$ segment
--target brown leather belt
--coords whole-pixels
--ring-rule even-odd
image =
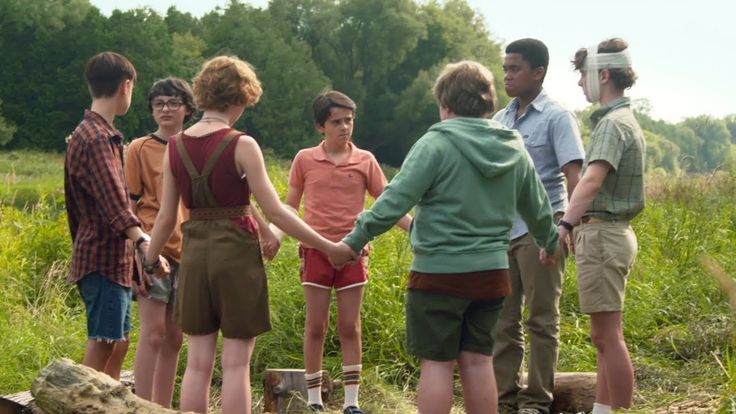
[[[585,224],[606,223],[624,222],[629,220],[622,220],[604,217],[587,215],[588,216],[583,216],[581,219],[581,223]]]
[[[190,210],[190,220],[213,220],[237,218],[244,216],[249,216],[252,214],[250,205],[243,205],[245,206],[227,207],[203,208],[195,208]]]

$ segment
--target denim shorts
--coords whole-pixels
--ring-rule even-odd
[[[176,295],[177,278],[179,265],[176,261],[168,257],[166,257],[171,267],[171,271],[169,275],[163,278],[159,278],[154,276],[150,276],[152,284],[146,288],[150,299],[168,304],[174,304]]]
[[[87,319],[88,339],[110,342],[125,340],[131,328],[132,289],[118,285],[101,273],[90,273],[77,283],[82,298],[85,304]]]

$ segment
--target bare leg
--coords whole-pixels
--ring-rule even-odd
[[[122,366],[130,344],[129,336],[126,335],[125,339],[121,341],[115,341],[112,352],[105,365],[104,372],[114,379],[119,380],[122,368]]]
[[[218,332],[206,335],[188,335],[189,342],[187,366],[182,383],[181,394],[181,410],[202,413],[208,413],[210,388],[217,347]]]
[[[602,357],[600,353],[598,353],[597,357],[596,384],[596,395],[595,402],[611,406],[611,401],[608,388],[608,382],[606,376],[605,362]]]
[[[436,361],[421,359],[421,371],[418,389],[418,404],[419,414],[449,414],[453,404],[453,377],[455,361]]]
[[[112,342],[101,341],[94,339],[88,339],[87,346],[84,359],[83,364],[100,372],[105,372],[105,368],[109,359],[113,352],[115,344]]]
[[[493,357],[477,353],[465,351],[461,351],[459,361],[461,378],[463,389],[465,409],[468,414],[496,414],[498,411],[498,395],[493,366]]]
[[[304,339],[304,349],[305,369],[307,373],[313,373],[321,370],[322,366],[323,350],[326,333],[329,320],[329,309],[331,294],[331,290],[310,286],[304,286],[304,290],[306,306],[306,315]]]
[[[154,390],[154,380],[156,372],[156,366],[158,355],[164,341],[165,331],[166,304],[165,303],[141,296],[138,299],[140,330],[139,340],[137,348],[134,367],[135,389],[136,395],[147,400],[152,401]]]
[[[354,287],[336,292],[337,299],[338,319],[338,328],[343,356],[343,365],[354,365],[361,364],[362,356],[361,326],[360,311],[362,304],[364,289],[364,285]]]
[[[166,306],[165,325],[165,336],[164,341],[159,351],[153,385],[153,401],[165,407],[170,407],[172,402],[174,388],[178,366],[180,352],[183,340],[183,335],[180,327],[173,318],[173,306],[170,304]]]
[[[634,379],[633,368],[626,343],[624,339],[622,325],[622,312],[600,312],[591,314],[591,336],[598,353],[599,368],[598,376],[603,378],[607,385],[608,395],[598,395],[596,399],[597,402],[609,405],[614,409],[631,407],[633,403],[633,395]],[[598,397],[607,398],[610,402],[599,400]]]
[[[223,372],[222,399],[223,414],[250,414],[252,402],[250,382],[250,360],[255,343],[255,338],[243,339],[236,339],[227,338],[223,339],[222,361]]]

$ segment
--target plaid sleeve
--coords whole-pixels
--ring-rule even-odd
[[[616,124],[616,123],[608,119],[602,119],[594,130],[592,135],[587,157],[589,163],[600,160],[605,161],[610,164],[614,171],[617,170],[623,155],[625,144],[624,136]]]
[[[87,160],[86,167],[89,172],[87,184],[90,195],[95,198],[100,213],[115,232],[122,233],[128,228],[141,225],[139,221],[130,209],[120,154],[121,150],[116,148],[106,139],[90,139],[87,146]]]

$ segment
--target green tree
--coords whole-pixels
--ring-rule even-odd
[[[315,135],[311,113],[311,102],[318,92],[329,85],[329,81],[313,62],[309,46],[301,40],[283,35],[273,23],[273,19],[269,12],[234,1],[221,13],[211,13],[203,17],[204,39],[207,45],[206,55],[234,54],[250,62],[255,68],[264,90],[261,101],[254,109],[246,111],[246,115],[239,123],[263,145],[272,148],[281,156],[291,157],[301,148],[318,143]]]
[[[89,50],[89,43],[85,43],[80,39],[94,39],[96,29],[103,20],[96,8],[90,6],[89,1],[39,0],[5,1],[0,3],[0,14],[3,18],[0,28],[0,41],[4,59],[0,95],[5,98],[4,116],[19,127],[15,138],[9,145],[13,147],[27,147],[51,149],[62,149],[65,144],[63,139],[79,118],[86,88],[82,82],[83,61],[77,57]]]
[[[1,112],[2,104],[2,100],[0,100],[0,148],[6,147],[13,139],[14,135],[17,130],[16,126],[11,122],[5,119],[2,115],[2,110]]]
[[[736,114],[732,114],[725,117],[724,121],[729,132],[731,136],[731,142],[735,144],[736,144]]]
[[[678,124],[671,124],[665,121],[652,119],[648,114],[640,112],[635,113],[642,129],[650,131],[675,144],[679,150],[680,157],[679,164],[682,169],[687,172],[697,172],[702,171],[703,165],[701,161],[701,148],[703,144],[703,139],[698,136],[690,127],[682,123]]]
[[[731,136],[723,120],[714,118],[706,115],[702,115],[697,117],[684,119],[683,124],[693,130],[702,141],[701,152],[702,156],[697,158],[696,161],[700,171],[709,171],[720,168],[729,160],[731,145]]]
[[[490,68],[494,72],[496,83],[496,90],[499,95],[498,109],[503,107],[508,100],[502,88],[502,65],[501,48],[497,43],[493,42],[481,16],[477,15],[464,0],[450,0],[441,5],[436,2],[430,2],[421,6],[418,12],[418,17],[426,29],[415,47],[401,64],[389,74],[384,89],[395,101],[391,112],[379,122],[375,122],[377,131],[372,135],[372,149],[383,161],[398,166],[411,146],[426,130],[428,126],[439,121],[437,105],[431,93],[431,89],[437,76],[446,63],[466,59],[476,60]]]
[[[673,175],[680,175],[680,151],[677,145],[663,137],[651,131],[644,130],[646,145],[646,170],[651,171],[659,168]]]

